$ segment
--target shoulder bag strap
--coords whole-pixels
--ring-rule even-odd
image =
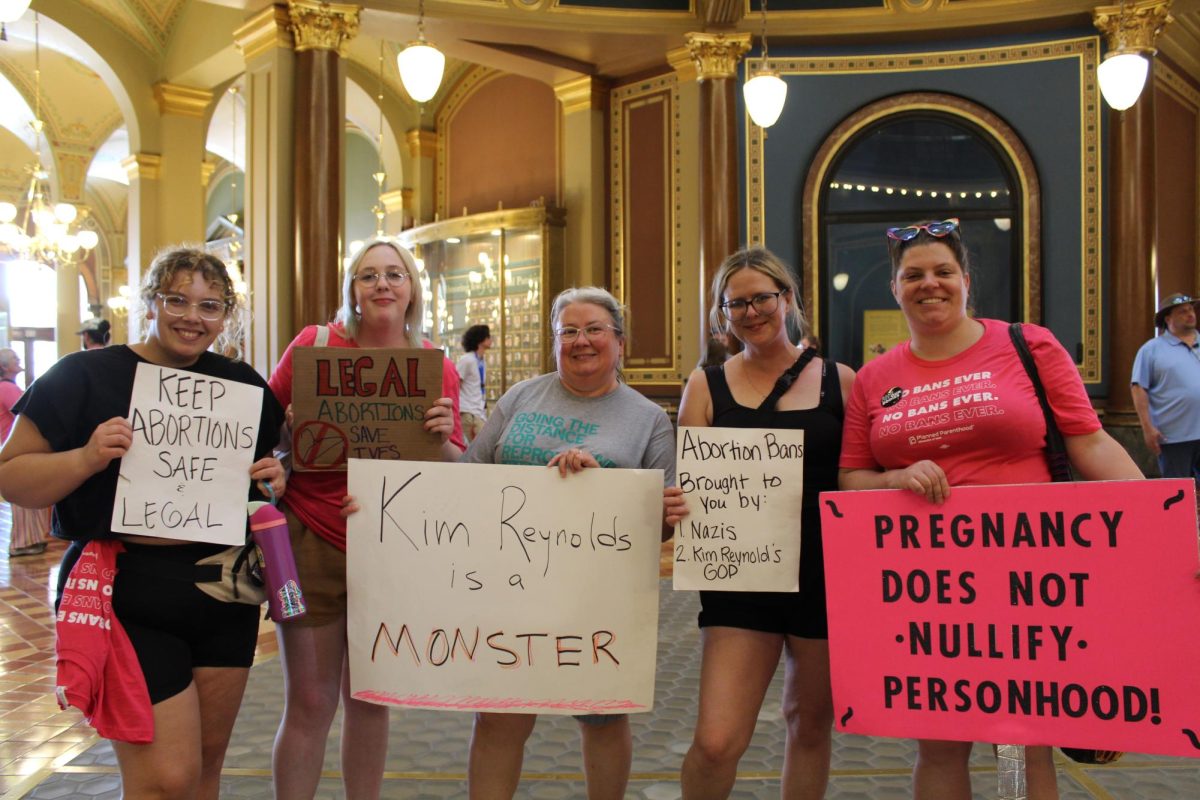
[[[1064,439],[1057,425],[1034,359],[1024,336],[1022,324],[1017,321],[1009,325],[1009,333],[1016,351],[1031,381],[1045,420],[1046,429],[1045,448],[1052,478],[1056,482],[1072,481],[1072,477]]]
[[[771,392],[760,405],[758,411],[773,411],[778,401],[794,382],[800,373],[816,354],[816,348],[810,347],[805,350],[791,366],[780,375]]]
[[[329,325],[317,325],[316,335],[313,346],[318,347],[324,347],[328,345],[330,333]]]

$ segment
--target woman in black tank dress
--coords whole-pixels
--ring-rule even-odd
[[[731,255],[716,273],[712,289],[712,326],[735,335],[745,349],[721,365],[693,372],[682,397],[679,425],[801,429],[805,431],[804,486],[799,593],[759,592],[701,592],[702,665],[699,715],[693,741],[684,762],[681,779],[684,799],[728,797],[734,783],[738,762],[750,741],[761,706],[782,651],[787,657],[783,705],[788,737],[780,791],[784,798],[823,798],[828,779],[833,711],[830,686],[825,595],[818,493],[836,488],[844,400],[853,382],[854,372],[791,342],[788,322],[803,335],[806,329],[791,271],[769,251],[754,247]]]

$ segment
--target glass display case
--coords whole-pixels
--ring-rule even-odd
[[[558,208],[532,207],[484,213],[437,222],[402,232],[397,238],[414,252],[422,266],[421,281],[425,307],[424,328],[434,343],[445,348],[452,361],[462,354],[461,335],[471,325],[486,324],[491,328],[493,347],[486,353],[488,405],[493,404],[511,385],[552,369],[548,323],[550,301],[564,286],[563,239],[566,213]]]

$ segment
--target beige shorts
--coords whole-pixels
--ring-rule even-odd
[[[474,440],[482,430],[485,420],[475,415],[468,412],[463,412],[460,414],[463,433],[467,442]]]
[[[289,525],[290,540],[307,611],[306,615],[285,624],[289,625],[316,627],[333,623],[346,615],[347,601],[346,554],[311,530],[284,505],[283,509]]]

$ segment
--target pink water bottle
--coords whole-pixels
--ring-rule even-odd
[[[291,547],[287,519],[273,504],[252,501],[249,505],[249,521],[251,534],[259,552],[268,599],[268,612],[270,619],[279,623],[305,616],[306,610]]]

